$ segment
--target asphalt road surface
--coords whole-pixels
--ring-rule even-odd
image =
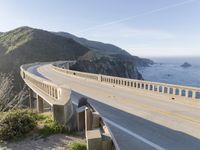
[[[149,150],[153,149],[162,150],[200,150],[200,103],[195,103],[187,101],[170,100],[168,97],[159,95],[157,96],[145,92],[141,90],[120,87],[94,81],[87,79],[65,75],[54,70],[48,65],[44,65],[40,66],[38,65],[29,68],[28,71],[45,78],[59,85],[63,85],[71,89],[72,89],[72,99],[75,104],[80,97],[85,96],[89,98],[89,102],[96,108],[106,121],[121,150]]]

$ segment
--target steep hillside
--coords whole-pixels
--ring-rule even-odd
[[[37,62],[48,61],[65,60],[70,59],[72,60],[77,59],[89,51],[89,49],[74,41],[74,40],[55,35],[50,32],[45,31],[31,28],[27,27],[23,27],[16,29],[3,34],[0,37],[0,72],[9,73],[13,73],[14,77],[15,89],[18,90],[23,87],[23,83],[19,74],[20,66],[23,64]]]
[[[71,66],[71,69],[80,71],[93,73],[100,74],[115,76],[128,78],[139,79],[143,79],[141,74],[138,71],[136,66],[134,65],[133,65],[132,61],[122,60],[116,58],[112,59],[110,59],[107,57],[100,57],[102,58],[93,61],[83,60],[79,60],[75,65]]]
[[[7,72],[15,70],[19,70],[19,67],[21,64],[34,62],[39,61],[51,61],[71,59],[76,59],[89,51],[89,49],[85,47],[71,39],[65,38],[60,36],[56,36],[56,35],[46,31],[31,28],[27,27],[23,27],[19,28],[3,34],[0,38],[0,71]]]
[[[74,69],[87,72],[99,73],[109,75],[119,76],[129,78],[143,79],[141,75],[136,68],[139,66],[148,66],[151,62],[150,60],[142,59],[138,57],[130,55],[129,53],[115,46],[110,44],[106,44],[99,42],[91,41],[81,38],[65,33],[54,33],[42,30],[30,28],[31,27],[21,27],[5,33],[0,35],[0,72],[8,73],[12,72],[15,76],[16,89],[20,87],[19,83],[23,83],[19,75],[19,69],[22,64],[37,62],[47,61],[66,60],[78,60],[77,64],[73,66],[73,70]]]
[[[97,54],[105,56],[110,55],[117,54],[128,55],[130,54],[126,51],[114,45],[110,44],[108,44],[100,42],[88,40],[87,39],[78,37],[69,33],[63,32],[57,32],[59,33],[55,33],[55,34],[68,38],[70,38],[83,45],[87,47],[91,50],[95,51]]]
[[[84,38],[78,37],[69,33],[65,32],[57,32],[56,35],[59,35],[64,37],[71,38],[77,42],[83,45],[91,50],[92,51],[89,51],[78,59],[81,60],[86,61],[84,60],[93,61],[100,59],[102,58],[100,57],[107,57],[112,60],[117,60],[115,59],[122,60],[123,62],[126,60],[135,66],[148,66],[149,64],[153,64],[153,61],[146,59],[140,58],[136,56],[133,56],[126,51],[116,46],[111,44],[107,44],[100,42],[88,40]]]

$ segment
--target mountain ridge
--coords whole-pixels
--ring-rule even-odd
[[[51,32],[39,29],[35,29],[30,27],[24,26],[15,29],[4,33],[0,36],[0,72],[8,73],[12,72],[14,75],[16,84],[23,83],[19,75],[19,69],[22,64],[37,62],[45,62],[63,60],[77,60],[77,65],[74,66],[74,69],[83,71],[88,72],[96,73],[100,73],[128,78],[142,79],[141,75],[136,68],[139,66],[147,66],[153,62],[149,60],[142,59],[136,56],[133,56],[123,50],[119,48],[114,46],[117,50],[116,52],[112,49],[105,52],[107,50],[102,49],[104,46],[109,47],[113,47],[110,43],[110,45],[99,42],[95,42],[96,49],[91,50],[91,46],[87,47],[89,45],[85,44],[83,45],[71,38],[64,37]],[[89,40],[89,44],[93,43]],[[88,41],[85,38],[84,41]],[[98,47],[100,43],[100,48]]]
[[[85,38],[76,36],[70,33],[66,32],[54,32],[55,34],[68,38],[70,38],[83,45],[89,48],[90,49],[95,51],[95,50],[101,53],[104,53],[112,55],[112,54],[116,54],[131,55],[128,52],[120,48],[119,47],[112,44],[100,42],[99,41],[95,41],[89,40]]]

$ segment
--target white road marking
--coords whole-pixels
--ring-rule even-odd
[[[125,128],[110,120],[108,118],[102,117],[105,122],[106,120],[106,123],[110,124],[115,127],[123,131],[132,136],[145,143],[151,146],[157,150],[166,150],[166,149],[154,143],[139,135]],[[78,103],[73,101],[72,103],[75,105],[78,105]]]
[[[103,116],[103,120],[107,122],[107,123],[112,125],[113,126],[114,126],[119,129],[134,137],[143,142],[149,145],[158,150],[164,150],[166,149],[152,142],[137,134],[123,127],[108,119],[104,117]]]

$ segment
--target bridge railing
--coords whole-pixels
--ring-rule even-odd
[[[170,84],[155,82],[139,80],[129,79],[116,77],[101,75],[101,80],[99,81],[103,82],[116,85],[132,88],[144,90],[149,91],[156,93],[168,94],[171,95],[188,98],[195,99],[199,99],[200,97],[200,88],[196,88],[187,86],[182,86]]]
[[[90,79],[98,81],[99,80],[99,76],[96,74],[88,73],[77,71],[66,69],[58,67],[54,65],[51,66],[56,70],[61,72],[65,74],[71,75],[84,78]]]
[[[152,92],[156,94],[157,93],[167,94],[171,96],[173,97],[171,98],[178,97],[190,99],[196,100],[200,99],[200,88],[198,88],[187,86],[183,86],[170,84],[155,82],[140,80],[130,79],[117,77],[105,75],[96,74],[88,73],[77,71],[61,68],[53,65],[52,67],[56,70],[65,74],[75,76],[93,80],[110,84],[119,86],[131,88],[135,89],[139,89],[148,91]]]
[[[34,86],[38,89],[39,89],[47,95],[54,99],[55,101],[53,105],[53,116],[55,120],[59,122],[65,124],[69,122],[72,117],[73,113],[73,109],[72,108],[68,102],[63,104],[63,105],[59,104],[59,106],[56,102],[65,99],[69,101],[68,97],[61,87],[44,78],[40,77],[29,72],[27,69],[32,66],[36,66],[37,64],[36,62],[35,64],[31,64],[23,65],[20,67],[21,71],[21,76],[26,83],[31,87]],[[83,118],[88,121],[85,121],[87,126],[88,125],[92,128],[86,128],[86,135],[87,141],[89,148],[89,150],[96,148],[96,146],[100,146],[98,148],[110,150],[114,150],[118,148],[113,136],[111,132],[106,123],[100,115],[95,109],[95,108],[90,105],[89,104],[87,111],[85,111],[85,115]],[[94,80],[98,80],[98,78],[95,78],[96,74],[89,74],[70,70],[66,70],[54,66],[55,69],[71,75],[75,75],[80,77],[94,79]],[[97,136],[93,137],[94,134],[98,135],[98,132],[100,136],[96,139]],[[91,132],[92,136],[88,136],[88,132]],[[100,145],[94,145],[98,143]],[[88,113],[92,115],[88,115],[88,114]],[[95,144],[92,142],[95,142],[96,140]],[[38,65],[40,64],[39,62]],[[72,124],[73,126],[73,121]]]
[[[35,86],[41,90],[49,96],[55,99],[56,100],[58,100],[60,97],[61,91],[60,91],[61,89],[55,84],[54,84],[51,82],[35,75],[30,73],[31,72],[26,71],[26,68],[28,68],[28,65],[24,65],[20,67],[21,71],[21,75],[23,79],[28,81],[32,83]]]
[[[74,113],[73,105],[72,104],[70,98],[71,90],[68,89],[64,87],[57,85],[46,79],[42,77],[35,75],[31,73],[27,70],[29,67],[37,65],[37,63],[33,64],[22,65],[20,68],[21,72],[21,76],[28,86],[36,93],[37,97],[37,104],[39,108],[43,107],[43,104],[41,104],[40,105],[41,98],[43,103],[43,99],[44,100],[51,105],[54,120],[55,120],[67,126],[70,126],[70,121]]]

